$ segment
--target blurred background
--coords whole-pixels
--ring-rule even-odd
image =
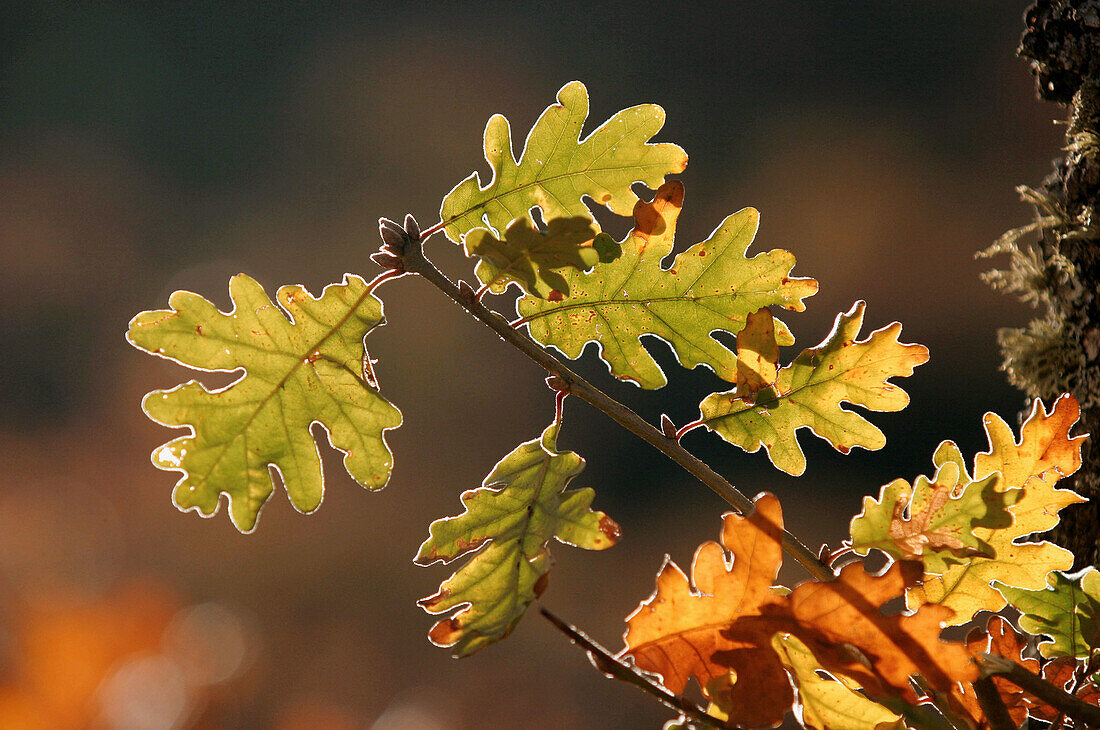
[[[238,535],[224,513],[206,521],[171,506],[173,475],[153,469],[147,453],[175,434],[148,421],[138,409],[141,395],[194,374],[131,349],[122,338],[130,317],[186,287],[228,308],[227,278],[245,270],[269,288],[298,281],[315,292],[347,271],[373,276],[378,217],[414,213],[424,227],[435,222],[441,196],[474,169],[484,170],[480,133],[492,112],[505,113],[519,140],[565,81],[584,80],[592,99],[591,125],[636,102],[659,102],[669,119],[658,140],[678,142],[690,153],[680,243],[700,241],[728,214],[750,204],[763,212],[755,252],[786,247],[799,257],[796,272],[822,282],[806,313],[785,316],[803,348],[822,340],[836,315],[864,297],[869,328],[904,321],[903,340],[928,344],[933,360],[903,384],[913,397],[906,412],[871,417],[889,437],[886,449],[843,456],[804,433],[809,469],[796,480],[698,430],[684,444],[750,494],[769,489],[782,497],[789,528],[814,545],[841,541],[862,497],[892,478],[928,473],[935,444],[951,437],[969,454],[985,446],[979,416],[989,409],[1012,419],[1024,403],[998,372],[995,329],[1025,322],[1029,310],[981,285],[973,252],[1031,216],[1012,188],[1041,180],[1062,139],[1053,108],[1035,101],[1026,65],[1014,57],[1024,0],[953,2],[706,2],[632,3],[112,3],[6,2],[0,5],[0,664],[0,728],[206,729],[656,728],[669,714],[636,690],[604,680],[565,639],[532,613],[506,641],[458,663],[425,640],[432,620],[414,605],[450,573],[410,564],[431,520],[460,511],[458,494],[477,485],[497,460],[550,422],[554,403],[538,369],[424,283],[406,278],[380,289],[390,323],[369,338],[384,394],[404,411],[405,425],[388,436],[397,462],[391,485],[374,495],[355,485],[329,457],[326,502],[304,517],[277,491],[252,535]],[[651,590],[665,552],[686,566],[697,543],[716,537],[724,505],[706,489],[587,405],[570,400],[560,443],[589,459],[575,486],[594,486],[597,505],[621,523],[625,537],[615,550],[593,554],[559,546],[544,603],[612,649],[620,649],[624,618]],[[694,418],[700,397],[725,386],[707,371],[683,371],[660,342],[651,345],[674,384],[655,394],[612,381],[590,348],[579,369],[655,422],[662,411],[681,424]],[[472,278],[472,265],[440,236],[429,253],[455,277]]]

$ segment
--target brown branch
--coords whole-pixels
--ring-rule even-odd
[[[568,386],[569,393],[586,401],[668,457],[702,482],[742,515],[753,511],[753,501],[737,489],[705,463],[683,448],[677,439],[668,437],[624,405],[608,396],[530,339],[511,327],[505,319],[482,304],[471,287],[463,281],[457,286],[426,258],[423,252],[423,240],[409,237],[405,242],[400,255],[404,271],[422,276],[504,340]],[[806,546],[788,531],[782,530],[782,549],[806,569],[818,581],[831,581],[836,574]]]
[[[1027,670],[1015,662],[995,654],[983,653],[979,661],[979,665],[985,677],[1000,676],[1043,701],[1074,720],[1076,724],[1086,727],[1100,727],[1100,707],[1094,706],[1068,693]]]
[[[989,725],[990,730],[1016,730],[1016,725],[1011,718],[1000,694],[991,677],[985,676],[973,682],[976,697]]]
[[[716,728],[726,728],[718,719],[707,714],[696,705],[687,699],[674,694],[664,687],[640,673],[636,668],[620,660],[585,634],[540,605],[539,611],[547,620],[588,653],[595,667],[606,675],[633,685],[654,696],[666,706],[707,727]]]

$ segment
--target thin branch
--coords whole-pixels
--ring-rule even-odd
[[[1074,720],[1077,725],[1095,728],[1100,726],[1100,707],[1089,704],[1044,680],[1013,661],[994,654],[983,653],[978,661],[984,676],[1000,676],[1043,701]]]
[[[1012,720],[1006,707],[991,677],[986,676],[974,681],[973,685],[978,702],[985,716],[991,730],[1016,730],[1016,723]]]
[[[586,401],[668,457],[702,482],[742,515],[752,513],[754,502],[710,467],[624,405],[602,392],[536,343],[513,329],[505,319],[478,301],[472,287],[458,287],[423,255],[423,240],[409,240],[401,254],[405,271],[421,275],[469,313],[548,372],[560,378],[568,385],[570,393]],[[832,581],[836,574],[806,546],[788,531],[782,530],[782,546],[784,551],[800,564],[818,581]]]
[[[716,728],[726,727],[717,719],[707,714],[687,699],[674,694],[664,687],[640,673],[633,667],[620,660],[585,634],[554,614],[544,607],[539,606],[540,613],[574,643],[587,651],[597,669],[605,674],[635,686],[652,695],[668,707],[707,727]]]

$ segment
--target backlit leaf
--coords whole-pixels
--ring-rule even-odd
[[[801,720],[804,726],[821,730],[904,730],[906,725],[900,716],[835,679],[821,677],[817,671],[824,669],[808,647],[795,636],[778,632],[771,640],[771,644],[784,666],[789,670],[797,685],[799,702],[801,706]]]
[[[756,394],[752,403],[736,390],[711,394],[700,405],[701,423],[727,441],[751,453],[763,446],[775,467],[797,476],[805,471],[806,460],[797,440],[797,429],[808,428],[845,454],[854,446],[875,450],[885,446],[885,437],[879,429],[856,413],[840,406],[846,402],[876,411],[899,411],[909,403],[908,395],[899,387],[889,382],[890,377],[906,377],[928,359],[927,347],[898,342],[901,325],[894,323],[872,333],[863,340],[857,340],[866,304],[858,301],[849,313],[838,315],[832,332],[815,348],[805,350],[790,364],[780,369],[774,385]]]
[[[883,486],[878,500],[865,496],[861,513],[852,520],[850,530],[852,546],[858,554],[865,555],[874,547],[898,559],[922,561],[929,572],[943,573],[947,562],[958,562],[968,556],[983,555],[993,558],[993,549],[974,534],[974,526],[1005,527],[1011,524],[1011,517],[1006,509],[1006,502],[1018,496],[1015,492],[997,490],[998,473],[973,483],[957,463],[940,459],[934,478],[919,476],[911,487],[903,478]]]
[[[1047,541],[1016,543],[1033,533],[1046,532],[1058,523],[1060,509],[1084,499],[1072,491],[1055,488],[1061,477],[1075,472],[1080,466],[1080,448],[1084,437],[1069,437],[1069,431],[1079,417],[1079,407],[1073,396],[1061,396],[1050,413],[1044,412],[1040,400],[1035,401],[1030,415],[1021,428],[1021,436],[1018,443],[1008,425],[999,417],[990,413],[983,418],[991,450],[975,455],[972,480],[981,480],[996,472],[1002,474],[996,488],[1000,491],[1022,489],[1021,495],[1007,509],[1014,519],[1010,526],[998,528],[976,527],[974,535],[994,549],[994,557],[973,557],[960,564],[948,566],[942,574],[926,573],[922,586],[908,593],[909,604],[938,603],[954,609],[950,624],[964,624],[979,610],[997,611],[1005,606],[1005,598],[989,584],[995,580],[1012,587],[1036,590],[1045,588],[1051,571],[1071,569],[1073,554]],[[937,467],[948,461],[956,462],[961,474],[966,474],[966,466],[959,448],[946,441],[937,451],[934,460]]]
[[[467,255],[480,258],[474,273],[494,293],[503,293],[509,284],[515,281],[526,292],[542,298],[560,298],[569,294],[569,285],[555,269],[570,267],[582,270],[589,269],[602,261],[613,260],[618,245],[607,234],[599,234],[587,217],[550,219],[545,232],[538,231],[528,218],[518,218],[509,225],[502,240],[486,229],[476,229],[465,235],[464,244]]]
[[[572,269],[561,272],[569,287],[569,296],[557,302],[528,296],[517,302],[518,313],[536,342],[555,347],[571,359],[579,358],[588,342],[596,342],[612,374],[647,389],[661,388],[667,381],[663,372],[639,340],[646,335],[668,342],[681,365],[688,369],[704,364],[729,383],[737,380],[737,356],[712,336],[716,331],[741,332],[749,315],[772,304],[801,312],[805,307],[802,300],[817,291],[817,281],[788,276],[795,262],[792,254],[779,249],[749,257],[744,256],[758,229],[758,213],[749,207],[729,216],[708,238],[678,255],[666,270],[659,262],[672,252],[677,221],[682,205],[685,187],[676,180],[660,186],[652,202],[639,201],[634,209],[635,227],[622,243],[622,255],[615,261],[597,266],[588,274]],[[777,321],[779,344],[794,343],[787,328]]]
[[[1089,658],[1094,650],[1100,647],[1100,571],[1090,567],[1078,577],[1070,578],[1060,572],[1051,573],[1049,587],[1042,590],[1026,590],[994,583],[994,587],[1004,596],[1008,603],[1022,612],[1019,622],[1021,629],[1035,635],[1042,635],[1050,638],[1039,643],[1040,652],[1047,658],[1067,656],[1082,659]]]
[[[664,685],[678,695],[693,676],[708,692],[713,691],[712,679],[729,683],[730,669],[747,680],[726,688],[727,702],[723,704],[734,724],[750,727],[764,727],[778,724],[794,700],[789,681],[769,642],[773,633],[790,627],[785,616],[774,622],[760,616],[765,607],[782,605],[784,598],[771,590],[782,561],[781,543],[782,515],[778,500],[771,494],[757,496],[755,511],[748,517],[725,513],[720,543],[706,542],[697,549],[693,562],[691,582],[677,565],[667,558],[658,575],[656,591],[627,618],[626,647],[622,654],[633,659],[638,668],[661,675]],[[748,640],[726,636],[723,632],[736,618],[756,617],[757,633]],[[727,558],[724,549],[733,553],[732,564]]]
[[[1059,657],[1045,663],[1042,668],[1042,678],[1055,686],[1072,694],[1082,701],[1094,706],[1100,706],[1100,688],[1096,681],[1096,675],[1079,677],[1082,663],[1070,657]],[[1057,721],[1063,715],[1060,711],[1035,697],[1027,696],[1030,715],[1052,723]]]
[[[380,395],[368,369],[363,337],[383,321],[382,305],[359,276],[347,275],[341,284],[328,285],[317,299],[301,286],[284,286],[277,292],[278,307],[255,280],[241,273],[231,279],[229,288],[234,309],[225,313],[197,294],[178,290],[168,299],[171,309],[143,312],[132,319],[127,337],[138,348],[200,371],[243,372],[231,385],[212,391],[193,380],[169,390],[150,392],[142,403],[150,419],[167,426],[188,428],[192,431],[155,449],[152,462],[160,469],[183,472],[172,497],[179,508],[211,515],[217,510],[221,493],[228,495],[230,517],[240,531],[253,530],[260,510],[273,490],[272,468],[278,471],[294,507],[308,513],[320,505],[324,485],[320,453],[310,429],[315,422],[324,425],[331,445],[344,453],[344,467],[359,484],[375,490],[387,483],[393,463],[383,432],[401,425],[401,413]]]
[[[775,384],[778,377],[779,344],[773,317],[769,309],[764,308],[747,316],[745,328],[737,335],[737,361],[736,392],[748,402],[753,402],[758,392]]]
[[[456,186],[442,201],[440,216],[447,236],[457,243],[472,229],[489,227],[493,232],[503,232],[514,219],[529,216],[531,207],[541,208],[543,220],[581,216],[591,219],[591,214],[582,199],[582,195],[620,215],[626,215],[638,199],[630,186],[638,181],[653,189],[659,186],[667,175],[682,172],[688,161],[683,149],[671,143],[650,144],[650,140],[664,125],[665,113],[658,105],[644,104],[620,111],[583,139],[579,138],[589,111],[587,89],[579,82],[571,82],[558,90],[557,103],[547,108],[532,127],[519,160],[515,160],[509,123],[502,115],[494,115],[486,125],[484,139],[485,156],[494,174],[485,185],[476,171]]]
[[[978,674],[963,646],[940,641],[941,623],[952,611],[941,606],[927,606],[911,615],[884,615],[881,607],[902,596],[913,577],[915,563],[896,563],[882,575],[869,575],[858,562],[847,565],[833,582],[804,582],[788,594],[771,589],[781,561],[780,542],[782,518],[777,499],[765,494],[756,499],[756,510],[749,517],[725,514],[722,543],[704,543],[696,552],[690,579],[668,559],[657,576],[657,591],[629,616],[624,656],[631,657],[640,669],[658,674],[673,693],[680,693],[693,676],[704,689],[704,694],[728,716],[732,725],[761,728],[778,724],[794,700],[783,665],[770,640],[777,633],[792,634],[805,644],[828,672],[848,678],[878,695],[916,700],[908,678],[917,673],[936,689],[950,692],[958,681],[973,681]],[[732,552],[732,563],[722,549]]]
[[[971,655],[978,657],[984,653],[995,654],[1012,660],[1034,674],[1038,674],[1039,661],[1025,654],[1028,648],[1027,637],[1016,632],[1008,621],[1000,616],[992,616],[986,629],[975,628],[968,634],[966,644]],[[1032,704],[1032,698],[1024,693],[1021,689],[1004,678],[995,676],[991,679],[1016,726],[1022,725]],[[961,700],[961,704],[979,730],[990,727],[971,684],[963,684],[955,695]]]
[[[584,469],[584,460],[573,452],[559,452],[555,444],[559,424],[552,424],[538,439],[523,443],[496,465],[480,488],[464,492],[461,498],[466,511],[459,515],[435,521],[415,560],[423,566],[439,561],[446,563],[473,552],[473,557],[441,585],[439,592],[418,602],[429,613],[436,615],[459,609],[456,613],[435,623],[428,636],[438,646],[452,647],[455,656],[466,656],[508,635],[523,615],[528,605],[544,591],[552,562],[548,546],[551,539],[590,550],[603,550],[619,541],[619,526],[603,513],[589,509],[595,493],[590,488],[566,491],[567,484]]]
[[[894,563],[886,572],[877,575],[867,573],[860,562],[843,566],[838,578],[830,582],[806,582],[796,587],[789,597],[790,611],[803,630],[793,632],[809,645],[828,671],[837,671],[860,681],[863,686],[881,693],[886,689],[910,697],[909,677],[920,674],[933,688],[949,692],[957,682],[969,682],[977,678],[977,671],[963,645],[940,641],[941,627],[952,611],[941,606],[926,606],[912,614],[883,615],[881,608],[901,595],[912,584],[914,563]],[[826,650],[846,645],[858,648],[863,658],[830,657]],[[860,673],[868,660],[871,668],[868,676]],[[883,688],[875,688],[874,678],[882,682]]]

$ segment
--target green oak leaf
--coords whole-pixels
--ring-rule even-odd
[[[886,438],[879,429],[856,413],[840,406],[845,402],[876,411],[899,411],[908,404],[908,395],[899,387],[889,382],[890,377],[908,377],[915,367],[927,361],[929,352],[925,346],[898,342],[901,326],[896,322],[873,332],[865,340],[857,340],[866,304],[859,300],[849,312],[838,315],[832,331],[819,346],[803,351],[792,363],[780,369],[775,384],[755,394],[755,402],[750,402],[735,390],[711,394],[700,405],[700,423],[729,442],[752,454],[763,446],[773,464],[783,471],[796,476],[805,472],[806,460],[797,440],[797,429],[808,428],[843,453],[857,446],[871,450],[883,448]]]
[[[1040,653],[1047,658],[1060,657],[1089,658],[1096,649],[1100,648],[1100,571],[1091,566],[1077,576],[1068,576],[1061,572],[1052,572],[1048,577],[1049,588],[1041,590],[1029,590],[1008,586],[998,581],[992,584],[1009,603],[1023,613],[1018,623],[1021,629],[1031,634],[1049,636],[1050,640],[1039,642]]]
[[[153,464],[163,470],[183,472],[172,496],[178,508],[212,515],[217,510],[221,493],[228,495],[231,521],[244,533],[253,530],[260,510],[274,489],[270,468],[278,471],[293,505],[304,513],[319,507],[324,485],[319,450],[310,429],[315,422],[326,427],[330,444],[344,453],[344,466],[353,478],[368,489],[380,489],[388,480],[394,462],[383,432],[401,425],[401,412],[376,392],[363,337],[383,321],[382,305],[361,277],[346,274],[343,283],[328,285],[317,299],[301,286],[284,286],[277,293],[277,307],[254,279],[240,273],[230,280],[229,290],[234,309],[223,313],[207,300],[189,291],[176,291],[169,299],[170,309],[143,312],[132,319],[126,339],[139,349],[204,372],[244,372],[234,383],[214,391],[193,380],[169,390],[148,393],[142,407],[152,420],[170,427],[189,427],[192,433],[167,442],[152,453]]]
[[[635,227],[622,243],[622,255],[613,262],[601,264],[587,274],[573,269],[561,272],[569,287],[569,297],[554,302],[529,296],[517,301],[518,314],[536,342],[555,347],[571,359],[579,358],[588,342],[600,344],[600,355],[614,376],[652,390],[668,383],[659,365],[643,346],[640,337],[653,336],[670,344],[680,364],[689,369],[704,363],[726,381],[737,381],[737,355],[711,335],[718,330],[736,334],[744,328],[748,315],[772,304],[801,312],[806,307],[801,300],[817,292],[816,280],[788,276],[795,262],[792,254],[778,249],[748,258],[745,253],[755,237],[759,216],[751,207],[729,216],[708,238],[678,255],[666,270],[659,262],[673,251],[676,224],[682,207],[685,187],[677,180],[660,186],[652,202],[639,201],[634,209]],[[776,339],[782,344],[794,343],[788,328],[776,320]]]
[[[857,554],[865,555],[874,547],[898,559],[922,561],[929,572],[943,573],[948,563],[964,562],[972,556],[994,557],[993,547],[973,533],[976,527],[996,528],[1010,526],[1012,518],[1006,507],[1018,498],[1019,490],[1005,492],[999,489],[999,473],[994,473],[974,482],[958,464],[942,456],[940,452],[951,447],[945,441],[938,449],[934,460],[938,467],[933,479],[920,475],[911,486],[903,479],[897,479],[882,487],[879,500],[865,496],[862,511],[852,520],[850,528],[851,545]]]
[[[590,269],[598,263],[612,261],[621,250],[611,237],[596,230],[588,217],[553,218],[547,223],[546,232],[539,231],[528,218],[518,218],[509,225],[502,240],[486,229],[474,229],[465,236],[464,245],[467,256],[480,258],[474,273],[495,294],[503,293],[510,283],[516,283],[527,293],[543,298],[561,298],[569,294],[569,285],[561,275],[553,270],[569,267],[582,270]]]
[[[529,216],[532,207],[540,207],[544,219],[581,216],[592,219],[590,211],[582,200],[583,195],[619,214],[626,215],[638,199],[630,186],[637,181],[655,189],[667,175],[682,172],[688,161],[683,149],[673,144],[648,142],[664,125],[664,112],[658,105],[644,104],[620,111],[582,140],[579,135],[589,112],[588,92],[581,82],[572,82],[559,89],[556,104],[547,108],[532,127],[519,160],[515,159],[508,120],[496,114],[487,123],[484,136],[485,156],[493,171],[493,178],[484,186],[476,171],[456,186],[442,201],[440,214],[445,234],[457,243],[472,229],[486,227],[500,233],[516,218]]]
[[[601,550],[616,544],[620,527],[602,512],[589,509],[595,493],[589,488],[565,491],[567,484],[584,469],[584,460],[573,452],[558,452],[556,445],[558,423],[550,425],[539,438],[524,443],[500,461],[478,489],[466,491],[460,496],[466,511],[459,515],[434,521],[414,562],[421,565],[451,561],[476,551],[468,563],[442,583],[439,592],[418,602],[428,613],[436,615],[459,609],[453,616],[437,621],[428,636],[438,646],[451,647],[455,656],[465,656],[507,636],[522,617],[528,605],[544,591],[552,561],[548,546],[551,539],[586,549]]]

